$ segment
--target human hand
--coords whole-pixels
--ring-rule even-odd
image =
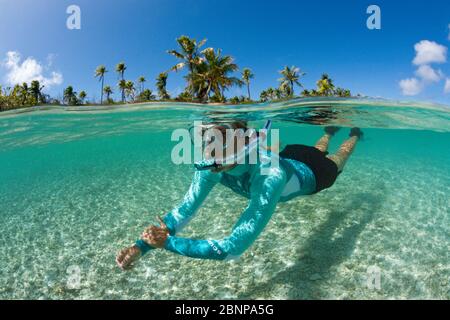
[[[167,239],[169,235],[169,231],[166,224],[163,221],[160,217],[158,217],[159,223],[160,221],[160,226],[157,226],[153,225],[149,227],[143,232],[141,236],[144,241],[148,244],[156,248],[163,248]]]
[[[118,254],[116,258],[116,262],[121,269],[124,270],[131,269],[133,266],[135,261],[137,261],[141,256],[141,252],[139,248],[135,245],[131,246],[121,250]]]

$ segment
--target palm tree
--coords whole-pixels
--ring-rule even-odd
[[[293,95],[293,91],[292,90],[289,82],[282,82],[279,87],[278,89],[274,89],[280,94],[277,95],[281,98],[282,97],[290,97]]]
[[[121,62],[116,65],[116,69],[115,69],[116,71],[120,76],[123,81],[124,78],[124,73],[127,68],[125,63],[123,62]]]
[[[266,90],[268,99],[271,100],[273,100],[275,96],[275,90],[271,87]]]
[[[44,87],[45,86],[40,86],[40,82],[37,80],[33,80],[31,83],[29,91],[34,98],[37,104],[38,103],[45,103],[45,98],[43,94],[42,95],[42,90]]]
[[[138,79],[138,82],[140,86],[140,93],[142,93],[144,89],[144,83],[146,82],[146,78],[144,76],[140,76]]]
[[[109,104],[111,101],[110,96],[113,92],[110,86],[105,86],[103,90],[106,95],[106,100]]]
[[[263,103],[264,102],[268,101],[268,94],[266,90],[262,90],[264,91],[261,91],[260,95],[260,99]]]
[[[274,98],[279,100],[280,99],[284,98],[285,97],[289,96],[290,95],[286,94],[287,93],[279,88],[275,88],[277,89],[274,89]]]
[[[283,70],[279,71],[279,72],[283,77],[279,79],[280,83],[280,88],[282,87],[287,88],[287,86],[289,86],[290,94],[288,95],[292,96],[294,93],[294,84],[298,85],[299,87],[303,87],[301,83],[299,82],[299,78],[304,75],[306,74],[302,72],[301,72],[299,68],[292,66],[290,69],[287,65]]]
[[[0,87],[0,111],[8,109],[7,108],[7,103],[8,99],[7,99],[6,95],[3,94],[3,90],[1,84]]]
[[[189,92],[185,91],[181,92],[175,99],[177,101],[185,102],[190,101],[191,101],[193,97],[192,96]]]
[[[144,102],[146,101],[150,101],[155,99],[155,97],[150,89],[144,89],[139,95],[137,100],[140,101]]]
[[[125,92],[128,97],[133,101],[134,101],[135,95],[135,87],[133,81],[129,80],[125,82]]]
[[[331,78],[329,78],[328,74],[322,74],[321,79],[317,81],[317,92],[322,96],[330,96],[334,94],[335,87]]]
[[[19,88],[19,94],[21,101],[21,105],[25,105],[28,99],[28,89],[29,91],[28,85],[25,81]]]
[[[87,95],[85,91],[81,91],[78,95],[79,99],[81,104],[84,104],[84,101]]]
[[[124,81],[124,73],[127,68],[124,62],[121,62],[116,65],[116,71],[120,76],[122,81]],[[125,99],[125,89],[122,89],[122,103]]]
[[[122,103],[125,102],[125,91],[127,87],[127,82],[123,79],[119,81],[118,86],[122,93],[122,100],[121,98]]]
[[[106,70],[106,67],[103,65],[101,65],[97,67],[95,71],[95,77],[100,79],[98,80],[101,81],[101,105],[103,102],[103,97],[104,79],[105,73],[109,71]]]
[[[74,91],[72,86],[68,86],[64,91],[63,96],[63,101],[69,105],[77,105],[78,103],[77,93]]]
[[[189,80],[197,90],[198,96],[200,99],[205,100],[209,98],[212,91],[214,94],[215,100],[220,101],[224,101],[224,91],[234,85],[242,86],[244,82],[239,79],[230,75],[230,74],[238,70],[238,66],[234,62],[232,56],[222,56],[220,48],[216,51],[212,48],[208,48],[202,51],[205,59],[197,68],[197,73],[193,74]]]
[[[166,89],[168,74],[165,72],[158,74],[156,85],[158,92],[159,97],[161,100],[170,99],[170,97]]]
[[[242,78],[244,82],[245,82],[247,86],[248,96],[248,100],[251,100],[250,89],[250,79],[254,78],[254,75],[249,68],[244,68],[242,72]]]
[[[335,89],[334,94],[335,95],[339,97],[350,97],[351,95],[351,94],[350,90],[341,88],[342,87],[339,87]]]
[[[176,39],[181,51],[173,50],[166,51],[170,54],[183,61],[170,68],[174,71],[177,71],[187,66],[189,71],[188,76],[188,80],[193,80],[193,75],[195,71],[196,66],[201,63],[202,60],[199,54],[199,50],[208,40],[204,39],[197,43],[197,41],[186,36],[183,35]],[[193,97],[194,94],[194,87],[191,81],[188,85],[188,89]]]

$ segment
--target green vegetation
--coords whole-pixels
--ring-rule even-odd
[[[280,80],[280,87],[275,89],[270,87],[260,93],[260,101],[263,102],[288,99],[293,97],[294,84],[300,87],[304,86],[298,81],[300,76],[306,75],[304,73],[300,73],[298,68],[294,67],[286,67],[279,72],[284,76]],[[333,80],[327,74],[323,74],[320,79],[316,83],[316,89],[310,89],[312,90],[304,89],[301,93],[301,97],[351,97],[351,93],[350,90],[334,86]]]
[[[79,100],[80,104],[84,104],[85,102],[85,98],[86,100],[87,95],[85,91],[81,91],[78,95]]]
[[[138,79],[138,81],[140,88],[140,92],[141,94],[144,90],[144,83],[146,82],[146,78],[144,76],[140,76]]]
[[[162,100],[166,100],[170,99],[170,97],[166,89],[167,83],[168,74],[165,72],[159,74],[156,80],[156,86],[158,91],[158,95],[161,101]]]
[[[108,104],[114,103],[113,102],[113,101],[110,97],[110,96],[113,92],[112,88],[109,86],[105,86],[103,90],[103,93],[106,94],[106,100]]]
[[[202,60],[199,51],[202,46],[206,43],[206,39],[202,39],[198,44],[195,39],[191,39],[188,37],[183,35],[176,40],[181,50],[168,50],[167,52],[177,58],[181,60],[181,62],[172,67],[171,70],[176,72],[182,69],[187,66],[188,68],[188,74],[185,78],[188,80],[187,90],[190,96],[194,98],[195,90],[193,81],[194,75],[198,73],[197,67],[201,64]]]
[[[114,66],[119,78],[117,88],[121,94],[121,101],[114,101],[111,96],[114,92],[110,85],[105,85],[105,77],[108,72],[106,65],[100,65],[96,68],[94,77],[101,81],[100,104],[133,103],[155,101],[158,96],[159,101],[174,101],[210,103],[212,102],[238,104],[252,103],[250,85],[254,75],[250,68],[241,69],[240,77],[235,75],[240,69],[231,56],[223,54],[221,49],[216,49],[209,47],[202,49],[208,40],[204,39],[198,42],[184,35],[176,39],[179,48],[166,51],[180,61],[168,70],[160,73],[156,78],[156,89],[157,97],[151,89],[144,87],[147,80],[143,75],[138,78],[136,84],[132,81],[125,78],[126,65],[123,61]],[[281,74],[278,87],[270,87],[260,93],[260,102],[274,101],[288,99],[295,97],[327,97],[331,96],[344,97],[351,97],[350,90],[337,87],[326,73],[316,83],[316,88],[310,90],[304,89],[299,96],[294,95],[296,87],[303,88],[301,80],[306,74],[295,66],[286,66],[278,72]],[[44,87],[36,79],[29,83],[18,84],[13,87],[0,88],[0,111],[16,108],[47,104],[57,105],[62,102],[43,93]],[[186,87],[177,97],[171,97],[167,90],[167,82],[170,72],[181,72],[185,68],[187,72],[184,78],[186,82]],[[87,93],[83,90],[77,93],[71,85],[63,90],[62,103],[72,106],[88,104]],[[241,87],[245,85],[248,96],[240,95],[227,99],[225,95],[226,91],[233,87]]]
[[[332,79],[329,78],[328,74],[323,74],[320,79],[316,82],[317,89],[308,90],[304,90],[301,94],[306,97],[329,96],[348,97],[352,96],[350,90],[341,88],[340,87],[336,88],[333,83]]]
[[[79,98],[78,100],[77,94],[74,90],[72,86],[68,86],[64,91],[63,96],[63,100],[67,105],[72,106],[79,105],[80,103]]]
[[[124,62],[121,62],[116,65],[116,71],[120,76],[121,78],[119,82],[119,88],[121,89],[122,97],[121,101],[124,102],[125,100],[126,82],[124,78],[124,73],[127,67],[126,66]]]
[[[127,97],[132,101],[136,100],[135,99],[135,87],[133,81],[129,80],[125,82],[124,90],[126,98]]]
[[[45,96],[42,92],[42,89],[45,87],[40,85],[39,81],[35,80],[33,80],[32,82],[31,80],[30,92],[31,96],[36,104],[42,104],[46,103],[46,99],[47,100]]]
[[[40,85],[39,81],[34,80],[30,82],[30,87],[26,82],[21,85],[17,84],[12,88],[10,87],[4,88],[0,85],[0,111],[3,111],[17,108],[26,107],[45,104],[57,104],[60,102],[47,96],[41,90],[45,87]]]
[[[98,77],[101,82],[101,100],[100,104],[104,103],[103,102],[104,85],[104,81],[105,73],[109,71],[106,70],[106,68],[104,65],[99,65],[95,71],[95,77]]]
[[[242,79],[245,83],[247,87],[248,96],[248,100],[251,101],[250,86],[250,79],[254,78],[254,75],[249,68],[244,68],[242,72]]]
[[[305,75],[305,73],[301,72],[299,68],[293,66],[290,68],[287,66],[282,70],[278,72],[283,76],[278,80],[280,84],[279,88],[283,94],[284,95],[288,97],[292,97],[294,94],[294,85],[296,85],[300,87],[303,87],[301,83],[299,81],[300,77]]]
[[[137,102],[142,102],[151,101],[156,99],[155,95],[153,95],[153,92],[149,89],[145,89],[137,96],[136,101]]]

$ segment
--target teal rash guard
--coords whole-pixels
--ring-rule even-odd
[[[308,166],[295,160],[279,158],[279,165],[272,167],[270,161],[261,161],[262,157],[270,157],[279,156],[268,152],[261,152],[256,164],[240,164],[228,171],[219,173],[214,173],[208,170],[204,171],[196,171],[189,189],[180,205],[168,213],[163,219],[169,230],[169,235],[165,243],[165,249],[181,255],[196,258],[221,260],[237,258],[250,247],[268,223],[276,207],[277,203],[287,201],[297,196],[315,193],[316,185],[314,174]],[[191,220],[213,188],[218,182],[230,188],[235,192],[249,199],[248,205],[227,237],[220,239],[211,239],[207,240],[178,237],[176,234]],[[153,248],[142,240],[138,240],[136,244],[141,250],[143,254]],[[263,175],[262,169],[266,169]]]

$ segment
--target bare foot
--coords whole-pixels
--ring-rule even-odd
[[[124,249],[123,249],[119,252],[116,258],[116,262],[121,269],[123,270],[127,270],[131,269],[134,265],[134,262],[138,260],[141,256],[141,252],[139,248],[135,245],[132,246]]]

